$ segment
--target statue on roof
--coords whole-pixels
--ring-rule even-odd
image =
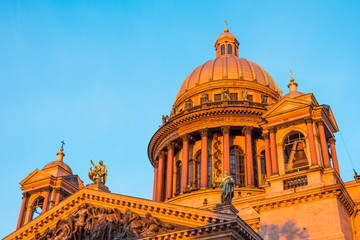
[[[92,167],[90,167],[89,177],[94,183],[98,183],[105,184],[107,176],[107,170],[105,165],[104,165],[102,160],[99,161],[99,165],[94,165],[94,164],[91,159],[90,161],[92,165],[93,165],[95,169],[92,169]]]
[[[227,171],[224,172],[224,176],[221,180],[220,186],[221,192],[221,203],[224,204],[231,204],[231,202],[234,196],[234,179],[230,176],[229,176]]]

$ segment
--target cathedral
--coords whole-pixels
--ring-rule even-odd
[[[162,124],[152,137],[148,146],[148,157],[154,169],[153,200],[149,200],[113,193],[106,186],[106,165],[102,162],[92,163],[94,168],[88,175],[94,183],[84,186],[82,181],[64,161],[65,152],[62,146],[57,155],[57,160],[49,163],[40,170],[36,169],[21,182],[23,198],[17,225],[17,230],[7,236],[5,240],[32,239],[224,239],[263,239],[267,240],[290,239],[340,239],[353,240],[360,239],[360,176],[355,172],[354,181],[343,182],[340,175],[334,133],[339,131],[335,118],[330,106],[318,103],[313,93],[298,92],[297,84],[291,73],[287,94],[283,93],[269,73],[257,64],[239,56],[239,42],[227,27],[215,42],[215,58],[206,62],[194,69],[181,85],[169,115],[163,116]],[[232,181],[232,197],[229,204],[222,204],[223,180],[228,175]]]

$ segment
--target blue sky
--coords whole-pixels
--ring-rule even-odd
[[[0,157],[3,169],[0,179],[2,194],[0,202],[3,207],[3,216],[0,220],[0,238],[4,237],[15,229],[21,204],[21,192],[19,182],[35,169],[55,160],[63,139],[66,143],[64,160],[86,184],[90,183],[87,174],[91,160],[96,161],[102,159],[109,170],[107,185],[112,192],[145,198],[152,198],[153,170],[147,156],[147,144],[161,123],[161,116],[169,113],[182,82],[192,70],[206,61],[215,57],[214,42],[224,28],[224,19],[228,20],[230,30],[240,42],[239,56],[257,63],[270,73],[280,88],[286,93],[290,76],[288,70],[293,69],[295,81],[299,84],[298,91],[313,92],[319,103],[331,106],[341,132],[336,134],[338,155],[341,173],[344,181],[353,180],[353,167],[360,173],[358,138],[360,131],[358,105],[360,101],[360,39],[360,5],[358,1],[108,1],[0,1],[0,111]]]

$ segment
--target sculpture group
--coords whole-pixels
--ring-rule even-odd
[[[53,230],[48,228],[43,234],[37,233],[34,239],[45,240],[95,240],[132,239],[138,237],[151,235],[171,230],[175,230],[178,226],[163,222],[149,213],[145,213],[145,217],[140,217],[137,213],[127,209],[123,213],[117,209],[97,207],[91,204],[83,203],[75,213],[69,213],[69,219],[60,219]]]
[[[107,176],[107,170],[105,165],[104,165],[102,160],[99,161],[99,165],[95,165],[92,161],[91,159],[90,161],[92,165],[93,165],[95,169],[92,169],[90,166],[89,178],[95,183],[105,184]]]

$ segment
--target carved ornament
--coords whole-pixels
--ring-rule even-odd
[[[159,155],[159,159],[160,158],[164,159],[166,155],[166,151],[160,151]]]
[[[190,139],[190,135],[188,134],[184,134],[186,135],[182,135],[181,138],[183,142],[191,140]]]
[[[207,137],[208,135],[208,129],[203,129],[199,130],[201,137]]]
[[[267,132],[263,132],[262,135],[264,139],[265,141],[265,139],[269,139],[269,133]]]
[[[335,144],[336,141],[334,137],[332,137],[328,139],[329,143],[331,144]]]
[[[221,129],[222,134],[229,134],[231,130],[231,127],[229,126],[222,126]]]
[[[167,149],[170,150],[170,149],[173,150],[175,146],[175,143],[173,142],[168,142],[167,145]]]
[[[244,135],[251,135],[253,128],[254,127],[245,126],[242,131]]]

